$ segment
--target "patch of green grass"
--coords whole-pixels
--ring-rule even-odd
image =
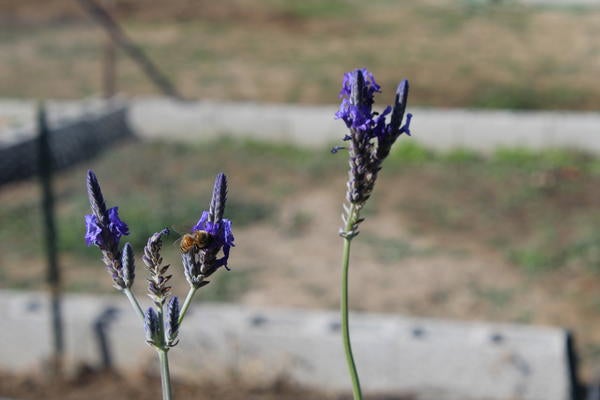
[[[475,294],[484,300],[492,305],[497,308],[502,308],[508,306],[512,300],[514,296],[514,289],[508,289],[489,287],[483,288],[475,285],[470,288]]]
[[[400,138],[391,151],[387,161],[390,164],[419,164],[434,160],[435,158],[435,153],[417,142],[406,138]]]
[[[198,151],[205,152],[210,152],[233,158],[238,161],[262,159],[261,165],[263,169],[262,172],[264,176],[269,176],[272,168],[281,168],[297,170],[301,168],[303,172],[307,172],[311,175],[319,175],[326,171],[329,167],[334,167],[340,164],[338,158],[330,154],[328,147],[324,146],[322,150],[316,150],[299,147],[289,143],[271,142],[262,140],[246,139],[238,139],[227,136],[223,136],[220,140],[204,143]]]
[[[532,244],[523,246],[510,250],[508,255],[509,259],[529,272],[533,273],[546,271],[562,267],[568,264],[573,263],[590,270],[600,272],[600,230],[596,226],[591,230],[585,230],[585,226],[581,232],[576,233],[577,237],[568,241],[565,243],[561,243],[556,236],[556,233],[550,229],[547,230],[543,239],[537,241]]]
[[[87,59],[95,61],[100,61],[101,52],[98,49],[91,46],[87,43],[73,43],[69,45],[60,44],[53,41],[48,41],[44,40],[39,43],[37,50],[39,54],[51,60],[62,60],[72,58],[79,59],[77,60]]]
[[[584,267],[596,272],[600,272],[600,224],[595,224],[592,228],[584,232],[566,248],[566,252],[569,260],[573,260],[579,263]]]
[[[517,314],[513,319],[514,323],[526,324],[530,324],[533,322],[535,314],[533,311],[529,310],[520,310]]]
[[[26,290],[32,290],[41,288],[44,282],[43,278],[35,278],[33,279],[30,278],[26,279],[16,279],[12,281],[10,287],[11,289]]]
[[[211,277],[210,284],[202,288],[200,293],[198,294],[197,299],[201,301],[226,302],[233,302],[239,299],[248,291],[251,286],[251,276],[249,271],[239,270],[229,272],[225,271]]]
[[[236,226],[243,227],[254,223],[266,221],[273,216],[277,208],[276,205],[269,203],[242,201],[234,199],[229,199],[227,205],[227,218],[235,222]]]
[[[442,161],[457,165],[481,163],[483,157],[478,153],[472,150],[464,148],[455,148],[441,154]]]
[[[38,203],[35,198],[28,198],[13,204],[4,204],[0,209],[0,251],[5,250],[5,255],[12,254],[18,254],[22,255],[39,254],[43,251],[45,245],[44,238],[44,233],[43,216],[41,210],[41,201]]]
[[[554,249],[547,246],[532,246],[513,250],[509,252],[509,260],[528,271],[526,272],[534,273],[546,271],[554,269],[564,265],[567,256],[559,249]]]
[[[518,32],[525,33],[529,27],[534,12],[532,8],[518,5],[511,1],[493,0],[461,0],[459,1],[454,1],[451,6],[437,5],[419,5],[416,9],[416,14],[422,21],[422,23],[434,28],[438,34],[455,34],[465,27],[482,20],[486,23],[495,25],[501,28]]]
[[[298,2],[281,0],[270,0],[270,3],[281,12],[292,16],[304,19],[309,18],[342,17],[348,17],[353,14],[356,9],[355,3],[347,0],[331,0],[327,1],[313,0],[306,0]]]
[[[574,167],[580,170],[590,170],[590,164],[598,158],[584,152],[566,149],[552,148],[541,150],[539,154],[540,158],[540,163],[547,168]]]
[[[548,271],[570,265],[593,269],[600,265],[600,240],[592,227],[600,224],[598,214],[593,208],[595,185],[591,182],[597,178],[598,158],[584,152],[565,149],[534,150],[516,147],[499,149],[485,157],[463,149],[456,149],[449,152],[431,152],[412,141],[399,142],[399,149],[387,168],[387,174],[402,171],[405,176],[416,175],[423,177],[423,184],[430,187],[425,190],[421,185],[416,192],[427,193],[427,197],[411,196],[411,187],[402,190],[408,194],[401,198],[397,209],[418,227],[419,232],[441,231],[469,237],[476,236],[482,241],[504,253],[508,261],[531,273]]]
[[[514,147],[510,148],[502,147],[495,150],[492,156],[491,161],[500,165],[521,168],[534,168],[539,161],[539,152],[522,147]]]
[[[532,170],[544,170],[553,168],[570,167],[574,167],[579,170],[586,171],[593,169],[593,165],[598,159],[590,154],[580,151],[568,149],[553,148],[540,150],[534,150],[521,147],[501,147],[494,151],[490,160],[492,164],[506,168]]]
[[[432,249],[426,249],[416,248],[407,241],[399,239],[392,239],[379,237],[368,233],[362,233],[363,241],[372,248],[374,256],[381,262],[387,264],[392,264],[409,257],[422,256],[430,255],[433,251]]]
[[[523,110],[554,109],[561,109],[578,108],[577,103],[585,104],[589,95],[583,91],[570,88],[559,87],[548,89],[533,88],[528,82],[521,84],[505,85],[501,86],[492,84],[482,86],[481,90],[478,91],[472,101],[472,106],[478,108]]]

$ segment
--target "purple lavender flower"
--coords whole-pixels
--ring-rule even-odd
[[[211,275],[221,266],[227,268],[230,250],[234,245],[234,240],[230,220],[222,218],[225,207],[227,188],[227,183],[226,176],[222,173],[216,176],[210,206],[208,211],[203,211],[201,217],[192,229],[192,233],[199,232],[203,232],[209,236],[202,246],[192,246],[189,251],[182,251],[182,259],[186,278],[191,286],[197,288],[206,284],[205,279]]]
[[[363,97],[363,104],[373,105],[373,98],[375,93],[381,93],[381,86],[376,82],[372,73],[365,68],[354,71],[345,73],[342,84],[342,88],[339,94],[339,98]],[[353,89],[358,83],[359,78],[365,82],[362,91],[353,93]],[[360,72],[361,77],[358,76],[357,72]]]
[[[332,153],[347,147],[349,154],[349,178],[347,184],[346,200],[349,205],[344,207],[342,218],[345,226],[339,233],[345,237],[351,237],[358,234],[358,226],[362,220],[359,216],[360,211],[372,193],[383,160],[388,156],[392,146],[398,137],[403,133],[410,135],[409,127],[412,115],[407,115],[405,124],[401,126],[406,107],[409,87],[408,81],[404,80],[398,86],[393,107],[388,106],[380,113],[374,112],[372,108],[374,101],[374,94],[382,91],[370,72],[364,68],[345,73],[340,94],[342,100],[338,111],[334,116],[344,121],[350,132],[344,136],[343,140],[350,143],[345,147],[334,147]],[[391,114],[390,121],[386,118]]]
[[[207,231],[211,236],[211,241],[207,248],[217,251],[221,249],[223,250],[223,257],[217,260],[219,266],[224,265],[226,268],[231,247],[235,246],[234,239],[231,228],[231,221],[227,219],[222,219],[212,223],[209,219],[210,215],[208,211],[203,211],[200,219],[192,229],[192,231]]]
[[[103,255],[103,261],[112,277],[115,288],[122,290],[128,287],[125,283],[123,276],[121,253],[119,249],[119,242],[121,237],[129,234],[128,226],[118,217],[118,207],[107,209],[105,203],[99,183],[96,176],[90,169],[87,175],[87,188],[92,214],[85,215],[86,234],[84,236],[87,246],[95,245],[99,247]]]
[[[114,207],[107,210],[108,225],[102,225],[99,218],[93,214],[89,214],[85,215],[86,231],[85,238],[87,246],[95,245],[99,247],[105,247],[110,243],[118,243],[121,237],[129,234],[128,226],[118,217],[118,207]]]
[[[348,128],[364,131],[369,131],[375,122],[373,119],[372,106],[374,102],[374,94],[380,92],[381,89],[370,72],[364,68],[351,72],[345,73],[340,94],[342,101],[338,112],[335,114],[337,118],[344,120]]]

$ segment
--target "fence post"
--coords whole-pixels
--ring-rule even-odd
[[[183,98],[171,82],[150,59],[142,49],[142,48],[129,39],[116,20],[95,0],[78,0],[83,8],[106,32],[115,44],[119,46],[124,52],[128,56],[135,62],[152,82],[166,95],[178,100],[183,100]]]
[[[63,329],[61,307],[61,282],[58,262],[56,241],[57,237],[55,224],[54,199],[52,186],[53,164],[53,159],[49,141],[49,130],[44,103],[40,103],[37,110],[38,144],[38,171],[42,192],[42,209],[44,216],[45,239],[47,263],[47,279],[50,295],[50,304],[51,326],[53,334],[53,348],[54,352],[52,360],[53,373],[58,374],[62,372],[63,357],[64,351]]]

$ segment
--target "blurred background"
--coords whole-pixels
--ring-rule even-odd
[[[573,112],[584,117],[600,110],[600,5],[592,1],[429,0],[323,1],[248,0],[151,2],[146,0],[0,0],[0,97],[13,100],[86,100],[117,96],[122,101],[169,95],[184,101],[280,103],[329,107],[334,114],[343,73],[358,67],[368,67],[383,88],[375,107],[391,104],[396,84],[404,77],[412,82],[408,108],[512,110],[519,115],[530,111]],[[558,326],[574,331],[583,381],[594,382],[600,370],[600,158],[590,151],[559,148],[498,147],[481,154],[463,146],[435,151],[408,137],[401,137],[385,167],[365,213],[367,219],[354,248],[351,282],[352,310],[429,317]],[[224,131],[204,139],[198,126],[189,126],[188,140],[125,138],[56,172],[52,178],[60,286],[67,293],[116,294],[95,249],[85,247],[83,215],[89,212],[84,177],[89,167],[97,173],[109,206],[119,206],[121,218],[131,226],[130,240],[138,254],[150,234],[167,226],[184,233],[193,226],[208,203],[214,175],[222,170],[229,176],[230,188],[226,217],[232,221],[237,244],[230,259],[231,272],[221,273],[197,296],[199,301],[230,302],[255,306],[280,306],[335,310],[338,306],[340,240],[337,233],[346,177],[345,154],[330,155],[329,150],[345,132],[340,121],[340,136],[326,137],[322,148],[309,148],[279,141],[236,136]],[[32,176],[0,185],[0,288],[30,291],[48,290],[42,192],[38,178]],[[24,399],[36,390],[49,393],[46,384],[6,371],[0,381],[0,394]],[[6,148],[18,141],[8,134],[33,122],[31,111],[26,115],[5,113],[0,121],[0,144]],[[165,259],[180,268],[176,233],[165,244]],[[183,296],[187,286],[178,269],[173,291]],[[143,297],[144,280],[138,279],[136,290]],[[419,137],[418,115],[415,111],[414,136]],[[311,396],[294,392],[290,398]]]

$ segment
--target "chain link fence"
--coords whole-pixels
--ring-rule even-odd
[[[127,106],[112,106],[93,114],[88,114],[73,120],[61,122],[55,126],[49,126],[49,146],[53,168],[58,171],[94,156],[117,141],[132,136],[133,132],[127,123]],[[15,144],[0,147],[0,186],[10,182],[14,182],[27,179],[37,174],[38,164],[37,159],[38,155],[37,134],[32,133],[26,136],[31,138]]]

